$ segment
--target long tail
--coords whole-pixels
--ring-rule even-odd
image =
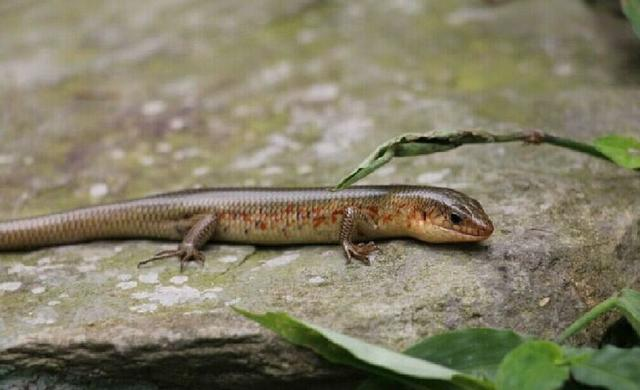
[[[35,217],[11,220],[0,222],[0,250],[22,250],[45,246],[78,242],[101,238],[103,232],[92,209],[81,209],[72,211]]]
[[[162,224],[154,223],[142,208],[131,205],[121,204],[117,205],[107,205],[78,209],[59,213],[0,222],[0,251],[15,250],[22,250],[55,245],[68,244],[102,239],[148,237],[162,238],[168,235],[167,231],[163,231]],[[143,218],[143,213],[148,218]]]

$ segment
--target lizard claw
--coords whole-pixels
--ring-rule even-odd
[[[361,262],[365,265],[371,265],[371,260],[373,252],[379,251],[379,249],[374,242],[370,242],[366,243],[360,243],[356,244],[352,243],[347,243],[343,244],[344,249],[347,256],[347,264],[351,263],[352,259],[355,259]]]
[[[138,268],[144,265],[163,259],[173,257],[178,257],[180,261],[180,271],[183,272],[185,265],[189,262],[195,261],[202,266],[204,266],[205,257],[203,253],[191,245],[180,244],[176,250],[164,250],[157,253],[150,258],[138,263]]]

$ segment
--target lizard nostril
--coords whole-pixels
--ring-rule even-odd
[[[492,234],[494,230],[494,227],[491,221],[489,220],[487,220],[487,221],[483,228],[484,233],[488,236]]]

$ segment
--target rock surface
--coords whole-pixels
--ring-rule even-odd
[[[610,132],[639,135],[640,107],[639,45],[627,25],[594,13],[578,1],[523,0],[496,7],[465,0],[445,1],[338,2],[314,0],[245,2],[164,0],[149,2],[5,2],[0,7],[0,218],[10,218],[189,187],[232,185],[333,185],[379,143],[402,132],[479,126],[489,129],[540,128],[586,140]],[[454,187],[483,202],[497,229],[489,242],[470,246],[430,246],[406,240],[386,241],[373,266],[347,265],[336,246],[268,247],[209,245],[205,268],[191,267],[181,275],[172,261],[137,271],[135,262],[174,244],[142,241],[101,242],[0,255],[0,387],[129,388],[286,385],[306,388],[330,383],[350,389],[359,377],[352,371],[326,363],[308,351],[290,345],[231,312],[229,304],[256,311],[283,310],[307,320],[398,350],[442,330],[476,326],[504,327],[543,337],[554,337],[583,311],[627,285],[640,273],[640,177],[604,162],[547,146],[502,145],[467,147],[440,155],[395,161],[366,180],[370,183],[416,183]],[[592,343],[602,332],[602,323],[573,342]]]

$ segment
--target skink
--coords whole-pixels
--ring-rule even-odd
[[[358,186],[337,192],[324,188],[222,188],[190,190],[163,194],[132,200],[77,209],[46,215],[0,222],[0,251],[27,250],[39,247],[107,239],[144,238],[175,240],[182,241],[175,250],[162,251],[138,265],[174,256],[179,258],[181,267],[192,261],[203,263],[205,258],[200,250],[208,241],[273,245],[284,244],[340,243],[344,249],[348,262],[354,259],[370,265],[370,256],[377,249],[373,242],[360,242],[378,238],[410,237],[432,243],[475,242],[488,238],[493,231],[493,224],[477,200],[455,190],[437,187],[392,185],[388,186]]]

